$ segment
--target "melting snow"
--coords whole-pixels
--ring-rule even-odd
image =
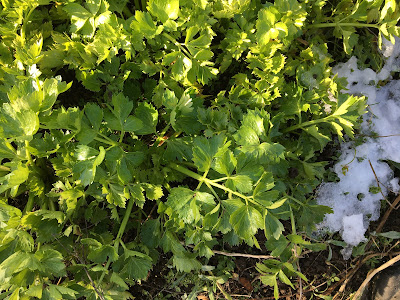
[[[323,183],[318,190],[317,195],[318,203],[332,207],[334,214],[328,214],[325,219],[319,226],[333,232],[339,231],[344,241],[349,245],[342,253],[348,259],[351,254],[351,248],[366,240],[364,236],[370,222],[379,219],[380,201],[391,191],[398,193],[400,189],[398,178],[393,178],[393,172],[385,161],[390,160],[400,163],[400,80],[393,80],[381,88],[377,87],[379,81],[391,79],[391,72],[400,72],[400,39],[396,39],[396,46],[385,40],[383,54],[386,58],[386,62],[379,74],[368,68],[361,70],[357,68],[357,58],[353,57],[346,63],[339,64],[332,70],[340,77],[346,77],[348,82],[348,93],[368,96],[368,113],[364,115],[360,133],[367,137],[365,143],[356,147],[353,142],[343,143],[341,147],[341,157],[334,169],[340,180],[339,182],[329,183]],[[378,187],[377,178],[382,191],[378,192],[370,187]],[[373,133],[377,134],[378,138],[372,138]]]

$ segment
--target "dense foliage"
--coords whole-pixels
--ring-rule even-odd
[[[126,0],[2,0],[0,8],[0,281],[1,299],[130,299],[129,289],[139,280],[145,279],[161,253],[171,254],[171,264],[179,272],[212,271],[209,260],[214,254],[213,250],[243,243],[260,249],[258,235],[262,231],[266,239],[265,246],[275,258],[257,266],[263,283],[274,287],[277,298],[277,280],[290,285],[292,276],[305,276],[296,270],[296,262],[304,247],[316,251],[324,249],[324,244],[311,242],[305,237],[330,209],[314,204],[313,192],[326,174],[323,151],[336,137],[351,136],[366,106],[364,98],[340,93],[346,83],[331,75],[331,65],[355,53],[364,65],[379,69],[381,60],[379,52],[383,37],[391,40],[400,33],[397,23],[400,16],[395,0],[276,0],[271,2],[252,0],[154,0],[130,2]],[[210,275],[210,295],[216,284]]]

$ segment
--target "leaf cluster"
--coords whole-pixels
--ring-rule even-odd
[[[84,0],[54,2],[45,0],[3,0],[0,5],[0,292],[2,298],[17,299],[132,299],[130,288],[145,278],[162,253],[171,253],[170,264],[179,272],[196,272],[204,279],[204,267],[215,253],[212,249],[243,244],[269,251],[277,260],[258,265],[262,281],[275,287],[277,279],[292,286],[291,277],[302,276],[294,267],[302,249],[322,250],[324,245],[309,242],[306,237],[331,209],[314,204],[313,192],[326,174],[326,158],[321,153],[337,139],[352,138],[366,106],[366,98],[341,93],[347,82],[332,75],[331,66],[345,55],[377,51],[383,39],[399,35],[399,9],[394,0],[291,1],[281,0],[263,3],[252,0],[150,0],[146,1]],[[209,275],[210,293],[214,292],[221,277]],[[360,51],[358,40],[371,47]],[[376,36],[378,41],[373,45],[366,42]]]

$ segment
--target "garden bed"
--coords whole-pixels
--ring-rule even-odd
[[[334,74],[333,68],[352,59],[363,73],[379,74],[375,82],[362,82],[366,91],[384,85],[396,74],[395,63],[384,64],[389,42],[400,36],[400,12],[395,0],[361,0],[325,1],[179,0],[119,1],[113,0],[41,1],[1,1],[0,10],[0,299],[9,299],[247,299],[337,297],[354,293],[369,266],[374,265],[378,249],[388,258],[397,247],[391,247],[397,234],[368,231],[369,242],[364,239],[368,221],[378,220],[379,203],[370,211],[337,217],[338,208],[330,202],[321,202],[322,188],[341,177],[335,164],[346,156],[351,140],[358,146],[364,128],[362,117],[373,104],[371,94],[348,90],[347,80]],[[374,189],[367,182],[367,192],[386,198],[390,194],[381,188],[379,180],[392,179],[397,159],[392,160],[385,176],[377,174]],[[329,218],[337,218],[339,226],[328,226],[327,236],[315,233]],[[356,234],[350,238],[345,224],[354,225],[355,220],[359,226]],[[340,169],[345,173],[357,164],[349,162]],[[349,260],[344,260],[338,253],[343,247],[346,251]],[[398,187],[395,181],[389,181],[393,191]],[[367,158],[357,157],[357,163]]]

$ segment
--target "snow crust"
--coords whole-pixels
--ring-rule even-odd
[[[334,170],[341,181],[332,183],[322,183],[317,192],[317,200],[319,204],[329,206],[334,210],[333,214],[328,214],[319,226],[331,232],[340,232],[343,239],[349,246],[342,253],[346,259],[350,258],[352,246],[356,246],[365,239],[364,235],[370,222],[379,219],[380,201],[391,191],[398,193],[400,189],[398,178],[393,178],[393,172],[385,161],[390,160],[400,163],[400,80],[392,80],[380,89],[377,82],[391,79],[391,72],[400,70],[400,39],[396,39],[395,45],[385,40],[382,52],[386,58],[386,62],[379,74],[368,68],[361,70],[357,68],[357,58],[353,57],[346,63],[339,64],[332,70],[340,77],[346,77],[348,82],[347,91],[342,91],[350,94],[365,95],[368,99],[368,113],[363,116],[363,122],[361,126],[361,134],[366,137],[365,143],[355,147],[353,141],[341,144],[341,154],[339,162],[335,165]],[[378,181],[381,191],[377,193]],[[377,138],[370,137],[375,133]]]

